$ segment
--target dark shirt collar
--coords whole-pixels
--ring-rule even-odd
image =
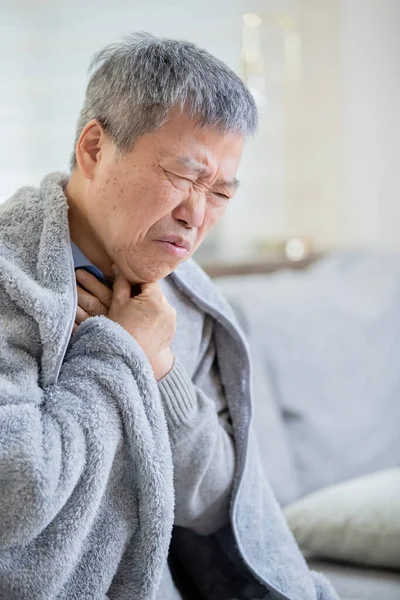
[[[75,243],[71,241],[71,246],[74,264],[75,270],[81,268],[86,270],[92,274],[103,283],[109,287],[112,288],[112,283],[104,277],[104,275],[101,270],[96,267],[83,253]]]

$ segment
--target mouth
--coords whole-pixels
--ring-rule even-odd
[[[162,245],[166,251],[175,256],[181,258],[185,258],[189,255],[191,248],[191,243],[184,238],[177,236],[166,236],[166,237],[156,241],[157,243]]]

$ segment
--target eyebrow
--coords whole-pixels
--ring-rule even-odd
[[[206,174],[209,172],[208,168],[202,163],[195,160],[190,157],[186,156],[181,156],[176,159],[179,164],[183,167],[189,169],[193,173],[198,176]],[[230,180],[219,179],[215,183],[216,186],[221,186],[225,187],[238,188],[241,182],[236,178],[234,178]]]

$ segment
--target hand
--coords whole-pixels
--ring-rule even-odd
[[[169,373],[173,367],[175,358],[169,346],[163,350],[150,360],[150,361],[154,374],[156,380],[159,381]]]
[[[166,367],[171,355],[166,351],[159,357],[160,353],[168,348],[174,336],[176,327],[176,312],[168,303],[158,283],[141,284],[141,293],[131,298],[131,285],[127,278],[113,265],[113,272],[115,276],[112,299],[108,314],[108,318],[120,324],[126,331],[132,335],[143,350],[150,362],[154,361],[157,368],[157,374],[161,377],[167,373],[161,373],[160,366]],[[166,371],[168,372],[172,366],[173,360]]]
[[[101,315],[107,316],[111,304],[112,296],[112,290],[103,284],[94,276],[83,269],[77,269],[76,274],[77,282],[81,284],[84,288],[77,286],[78,302],[73,333],[83,321],[90,317]]]
[[[78,286],[78,303],[75,322],[73,331],[75,332],[79,325],[89,317],[101,315],[106,316],[122,325],[136,340],[149,358],[156,379],[160,380],[172,369],[174,362],[174,356],[169,346],[175,332],[176,320],[175,310],[167,303],[166,299],[157,283],[141,285],[141,292],[132,299],[131,294],[131,283],[117,270],[113,292],[99,281],[96,277],[84,270],[77,270],[76,275],[78,283],[85,287],[85,290]],[[152,332],[152,321],[155,328],[161,319],[161,331],[157,331],[157,337]],[[120,290],[120,299],[113,299],[116,289]]]

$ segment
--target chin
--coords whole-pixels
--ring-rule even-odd
[[[158,281],[165,278],[173,272],[182,262],[178,262],[173,265],[165,263],[159,263],[144,265],[139,269],[135,269],[135,275],[141,279],[140,283],[149,283]]]
[[[162,279],[168,276],[180,266],[184,261],[180,261],[172,265],[164,265],[158,269],[158,279]]]

